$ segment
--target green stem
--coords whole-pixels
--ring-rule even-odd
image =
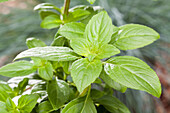
[[[68,9],[69,11],[70,1],[71,0],[65,0],[64,5],[64,10],[63,14],[66,16],[68,16],[69,12]]]

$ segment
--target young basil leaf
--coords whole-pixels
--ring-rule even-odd
[[[40,10],[39,13],[40,16],[42,20],[46,19],[44,18],[51,15],[60,15],[55,12],[50,10]]]
[[[89,20],[96,14],[102,11],[104,11],[104,9],[102,7],[98,6],[86,6],[85,8],[85,5],[83,9],[89,11],[90,13],[90,15],[87,15],[89,16],[84,19],[79,22],[81,22],[85,24],[88,24]]]
[[[40,77],[46,80],[52,80],[53,76],[53,67],[51,63],[49,62],[48,62],[42,66],[38,68],[38,72]]]
[[[140,90],[145,91],[153,95],[153,96],[160,97],[161,93],[161,85],[159,79],[156,74],[146,63],[139,59],[131,56],[118,56],[120,57],[115,57],[108,60],[104,67],[104,68],[106,72],[110,77],[111,78],[115,81],[121,84],[130,88]]]
[[[23,76],[28,75],[36,71],[35,66],[34,68],[34,64],[33,64],[28,61],[19,61],[17,62],[11,63],[4,66],[0,68],[0,74],[4,76],[11,77]]]
[[[41,103],[40,103],[38,107],[38,113],[47,113],[53,109],[53,108],[49,101],[45,101]]]
[[[54,9],[60,13],[61,13],[61,12],[60,8],[59,8],[54,5],[50,3],[40,3],[42,4],[38,4],[38,5],[34,7],[34,10],[41,10]]]
[[[58,33],[70,40],[72,39],[83,38],[84,38],[85,24],[81,23],[71,22],[72,23],[68,23],[63,26],[59,29]]]
[[[32,48],[22,52],[16,56],[14,60],[24,58],[30,57],[33,58],[38,58],[46,60],[55,61],[68,61],[77,59],[78,57],[70,48],[66,47],[54,47],[48,46],[50,47],[40,47]]]
[[[18,106],[17,107],[20,111],[22,113],[30,113],[37,103],[37,101],[39,97],[37,94],[31,94],[29,95],[23,95],[19,98],[18,102]]]
[[[95,81],[97,77],[99,77],[100,74],[102,70],[102,62],[99,60],[94,59],[92,62],[89,62],[87,58],[82,58],[84,59],[80,59],[74,62],[73,63],[72,65],[71,76],[77,88],[80,93],[88,86]]]
[[[73,22],[79,21],[86,18],[86,16],[87,18],[89,14],[90,16],[90,12],[86,10],[81,9],[77,9],[75,10],[71,10],[69,11],[69,15],[63,19],[64,23]]]
[[[28,38],[26,41],[26,43],[29,49],[31,48],[40,47],[45,47],[46,45],[44,42],[38,39],[34,38]]]
[[[111,18],[108,16],[107,12],[103,11],[99,13],[92,17],[92,18],[87,25],[85,30],[85,34],[84,34],[87,40],[93,44],[99,43],[97,44],[99,45],[108,43],[111,39],[112,31],[113,31],[112,22]]]
[[[62,24],[63,23],[62,20],[61,20],[59,15],[50,15],[46,17],[45,17],[43,21],[41,23],[41,27],[43,28],[50,29],[59,27],[61,23]]]
[[[72,39],[70,43],[70,44],[74,51],[75,52],[80,55],[87,57],[89,53],[89,47],[90,49],[89,42],[85,39]]]
[[[114,81],[115,80],[111,79],[109,75],[108,76],[104,70],[103,69],[100,75],[100,78],[109,86],[115,89],[116,90],[117,90],[123,93],[127,90],[127,87]]]
[[[96,100],[96,102],[97,102],[102,105],[109,111],[112,113],[130,113],[130,112],[126,106],[119,100],[115,97],[114,96],[106,95]]]
[[[64,103],[68,101],[70,93],[69,86],[65,81],[59,80],[51,80],[53,81],[49,81],[47,85],[47,89],[48,97],[52,106],[55,110],[59,109],[63,104],[64,106]]]
[[[8,98],[6,101],[6,107],[7,111],[14,111],[16,110],[16,106],[14,102],[13,102],[11,98]],[[13,112],[15,113],[17,112]]]
[[[101,45],[96,53],[97,53],[97,58],[101,59],[111,57],[112,56],[120,53],[120,50],[118,49],[114,46],[110,44],[103,44],[105,45]]]
[[[95,106],[94,106],[93,102],[90,97],[88,97],[84,96],[86,97],[81,97],[73,100],[69,103],[67,104],[65,108],[60,112],[62,113],[97,113]]]
[[[54,46],[63,47],[65,43],[66,39],[66,38],[62,36],[57,36],[59,37],[55,38],[51,44],[51,46]]]
[[[143,47],[150,44],[161,37],[159,35],[157,32],[150,28],[142,25],[134,24],[129,24],[125,25],[120,27],[119,26],[120,30],[118,34],[118,38],[114,44],[117,47],[122,50],[129,50]]]
[[[86,0],[91,4],[92,4],[97,0]]]
[[[0,109],[1,113],[9,113],[6,109],[6,103],[1,101],[0,102]]]
[[[18,88],[19,94],[22,94],[23,93],[25,89],[28,84],[29,79],[28,78],[24,78],[20,83],[19,81]]]

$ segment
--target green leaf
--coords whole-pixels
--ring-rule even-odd
[[[116,90],[117,90],[123,93],[126,91],[127,87],[114,81],[114,80],[110,78],[110,76],[106,74],[104,70],[101,72],[100,78],[109,86],[115,89]]]
[[[67,104],[65,108],[60,112],[62,113],[97,113],[95,106],[94,106],[93,102],[90,97],[88,97],[84,96],[86,97],[81,97],[73,100],[69,103]]]
[[[97,0],[86,0],[91,4],[92,4]]]
[[[118,56],[120,57],[115,57],[108,60],[104,67],[106,72],[110,77],[111,78],[115,81],[121,84],[130,88],[140,90],[145,91],[153,95],[153,96],[160,97],[161,93],[161,85],[159,79],[156,74],[146,63],[139,59],[131,56]]]
[[[97,56],[96,54],[97,58],[101,59],[106,58],[107,58],[120,53],[120,50],[118,49],[114,46],[110,44],[103,44],[105,45],[101,45],[98,50],[97,52],[96,50]]]
[[[58,63],[60,64],[60,65],[63,69],[66,74],[70,74],[70,67],[72,62],[67,61],[63,61]]]
[[[42,66],[38,68],[38,72],[40,77],[46,80],[52,80],[53,76],[53,67],[51,63],[49,62],[48,62]]]
[[[33,58],[38,58],[46,60],[55,61],[67,61],[74,60],[78,58],[77,56],[70,48],[66,47],[54,47],[48,46],[50,47],[40,47],[32,48],[22,52],[16,56],[14,60],[24,58],[30,57]]]
[[[89,16],[84,19],[79,22],[81,22],[85,24],[88,24],[89,20],[96,14],[102,11],[104,11],[104,9],[102,7],[98,6],[92,6],[94,7],[90,6],[86,6],[85,8],[85,5],[83,9],[89,11],[90,13],[90,15],[87,15]],[[81,6],[80,5],[80,7],[81,7]]]
[[[95,48],[95,46],[90,44],[89,43],[86,39],[72,39],[70,44],[74,51],[78,54],[89,58],[90,57],[92,57],[92,61],[96,56],[99,59],[107,58],[109,57],[117,54],[120,53],[119,49],[118,49],[114,46],[110,44],[104,44],[99,47],[100,48]]]
[[[43,28],[50,29],[59,27],[61,23],[62,24],[63,23],[62,20],[61,20],[59,15],[50,15],[46,17],[45,17],[43,21],[41,23],[41,27]]]
[[[142,25],[134,24],[128,24],[123,26],[122,27],[121,25],[120,30],[118,34],[118,38],[114,44],[117,47],[122,50],[129,50],[143,47],[150,44],[161,37],[159,35],[157,32],[150,28]]]
[[[87,40],[93,44],[99,43],[97,44],[99,45],[108,43],[111,39],[112,31],[113,31],[112,22],[111,18],[108,16],[107,12],[103,11],[94,16],[92,18],[87,25],[85,30],[85,34],[84,34]]]
[[[40,10],[39,14],[42,20],[46,19],[44,18],[51,15],[60,15],[55,12],[50,10]]]
[[[68,23],[63,26],[59,29],[58,33],[70,40],[72,39],[83,38],[84,36],[83,37],[85,29],[85,24],[81,23],[71,22],[72,23]]]
[[[120,28],[113,25],[113,33],[111,37],[111,39],[109,43],[110,44],[114,44],[118,38],[119,38],[118,33],[120,29]]]
[[[130,113],[130,112],[126,106],[120,101],[115,97],[114,96],[106,95],[96,100],[99,104],[103,105],[106,109],[112,113]]]
[[[40,47],[45,47],[46,45],[44,42],[38,39],[34,38],[28,38],[26,41],[26,43],[29,49],[31,48]]]
[[[45,47],[46,45],[44,42],[38,39],[32,38],[28,38],[26,41],[26,43],[29,49],[37,47]],[[33,61],[36,66],[39,66],[41,63],[42,62],[41,59],[33,58],[32,59]]]
[[[89,62],[87,58],[82,58],[84,59],[80,59],[74,62],[73,62],[72,66],[71,75],[74,82],[77,88],[80,93],[88,86],[95,81],[100,74],[102,70],[102,62],[99,60],[94,59],[92,62]]]
[[[69,15],[63,19],[64,23],[73,22],[79,21],[86,18],[86,16],[87,18],[89,14],[90,16],[90,12],[86,10],[82,9],[78,9],[74,10],[70,10],[69,12]]]
[[[15,103],[13,102],[11,98],[8,98],[6,101],[6,107],[7,111],[11,111],[15,111],[16,107]],[[15,113],[16,112],[14,112],[14,113]]]
[[[94,100],[102,97],[102,95],[103,97],[105,93],[106,92],[102,91],[96,89],[92,89],[90,93],[91,98]]]
[[[40,103],[38,107],[38,113],[47,113],[51,110],[53,109],[53,108],[49,101],[45,101],[41,103]]]
[[[47,85],[47,87],[48,99],[49,99],[52,106],[55,110],[59,109],[63,104],[64,106],[64,103],[68,101],[70,93],[69,86],[65,81],[59,80],[51,80],[53,81],[49,81]]]
[[[1,113],[9,113],[6,109],[6,103],[1,101],[0,102],[0,109]]]
[[[11,63],[4,66],[0,68],[0,74],[4,76],[11,77],[23,76],[28,75],[36,71],[35,67],[34,69],[34,64],[33,64],[28,61],[19,61],[17,62]]]
[[[11,92],[12,90],[12,88],[7,84],[0,83],[0,90],[3,91]]]
[[[63,47],[65,43],[66,39],[66,38],[62,36],[57,36],[59,37],[55,38],[51,44],[51,46],[56,46]]]
[[[75,52],[80,55],[87,57],[89,53],[89,48],[90,48],[88,43],[90,43],[85,39],[72,39],[70,43],[70,44],[74,51]]]
[[[61,13],[61,12],[60,8],[59,8],[54,5],[50,3],[40,3],[42,4],[38,4],[38,5],[34,7],[34,10],[41,10],[54,9],[59,12]]]
[[[10,97],[6,91],[2,90],[0,90],[0,101],[6,102],[7,98],[9,98]]]
[[[19,109],[21,113],[23,112],[24,113],[30,113],[37,103],[37,101],[39,97],[37,94],[32,94],[28,95],[23,95],[19,98],[18,103],[18,109]]]
[[[24,78],[21,82],[19,82],[18,86],[19,94],[22,94],[23,93],[25,89],[28,84],[29,79],[28,78]]]

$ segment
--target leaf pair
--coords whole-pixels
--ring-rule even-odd
[[[14,102],[13,102],[11,98],[9,98],[5,101],[7,102],[4,102],[0,101],[0,111],[4,113],[10,113],[8,112],[13,113],[21,113],[19,112],[24,113],[30,113],[35,106],[39,97],[37,94],[33,94],[29,95],[25,95],[21,96],[18,100],[18,105],[16,106]]]
[[[39,10],[40,12],[40,16],[42,20],[41,25],[42,28],[50,29],[59,27],[61,25],[66,23],[71,22],[79,21],[86,18],[90,13],[90,12],[83,9],[81,9],[73,8],[69,10],[69,14],[67,15],[65,15],[62,13],[63,11],[55,6],[49,3],[43,3],[41,4],[40,4],[36,6],[35,6],[34,10]],[[61,18],[62,15],[62,20]]]
[[[110,18],[107,14],[107,13],[103,11],[103,12],[100,13],[92,17],[92,18],[87,25],[86,27],[85,24],[81,23],[69,23],[65,25],[61,28],[59,29],[58,33],[64,36],[68,39],[71,40],[71,46],[74,50],[77,53],[83,56],[88,57],[90,61],[94,59],[95,58],[100,59],[107,58],[116,54],[120,53],[120,52],[117,48],[112,45],[111,45],[107,43],[111,40],[112,30],[113,32],[112,22]]]

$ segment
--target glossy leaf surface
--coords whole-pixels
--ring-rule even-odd
[[[108,16],[107,12],[103,11],[99,13],[92,17],[92,18],[87,25],[85,31],[85,36],[87,40],[93,44],[98,45],[104,44],[108,43],[111,39],[112,31],[113,31],[112,22],[111,18]]]
[[[34,68],[34,64],[33,64],[28,61],[16,61],[18,62],[11,63],[4,66],[0,68],[0,75],[7,76],[8,77],[12,77],[23,76],[28,75],[36,71],[36,68]]]
[[[38,67],[38,72],[40,77],[46,80],[52,80],[53,76],[53,67],[51,63],[50,62],[46,62],[46,64],[45,64],[39,68]]]
[[[77,88],[80,93],[88,86],[96,80],[99,76],[102,69],[102,62],[99,60],[95,60],[95,59],[91,62],[86,58],[82,58],[84,59],[80,59],[74,62],[73,62],[72,66],[71,75],[73,80],[76,85]]]
[[[104,70],[103,70],[100,76],[101,79],[109,86],[115,89],[116,90],[117,90],[123,93],[126,91],[127,87],[114,81],[114,80],[110,78],[110,76],[106,74]]]
[[[43,21],[41,23],[41,27],[44,28],[49,29],[56,28],[60,26],[61,23],[62,25],[62,20],[61,20],[59,15],[50,15],[46,17],[45,17]]]
[[[67,104],[65,108],[63,109],[61,113],[97,113],[96,109],[93,103],[93,102],[89,96],[89,98],[87,97],[88,98],[84,97],[80,97],[82,98],[78,98],[71,101],[71,102]]]
[[[26,113],[30,113],[35,106],[39,97],[37,94],[31,94],[29,95],[24,95],[19,98],[18,103],[18,108],[21,112]]]
[[[117,47],[122,50],[129,50],[143,47],[150,44],[161,37],[159,35],[157,32],[150,28],[142,25],[134,24],[126,24],[128,25],[121,26],[119,31],[118,34],[116,42],[113,44]]]
[[[34,58],[38,58],[46,60],[55,61],[67,61],[74,60],[78,58],[77,56],[70,48],[66,47],[53,47],[49,46],[51,47],[38,47],[30,49],[27,50],[22,52],[16,56],[15,60],[18,59],[30,57]]]
[[[82,23],[70,22],[72,23],[68,23],[63,26],[59,29],[58,33],[70,40],[72,39],[83,38],[84,36],[85,26],[86,25]]]
[[[47,85],[47,89],[48,97],[52,106],[55,110],[59,109],[62,105],[64,105],[65,102],[68,101],[70,93],[68,84],[64,81],[60,80],[51,80],[53,81],[49,81]]]
[[[161,93],[161,85],[158,77],[156,74],[146,63],[139,59],[131,56],[118,56],[120,57],[115,57],[108,60],[104,67],[106,72],[110,77],[111,78],[115,81],[121,84],[130,88],[136,89],[139,90],[145,91],[153,95],[153,96],[160,97]]]
[[[53,109],[53,108],[50,103],[49,101],[45,101],[41,103],[40,103],[38,107],[38,113],[47,113],[51,110]]]
[[[65,24],[66,23],[70,22],[74,22],[79,21],[86,18],[87,17],[89,17],[87,16],[91,13],[90,12],[82,9],[78,9],[74,10],[70,10],[69,12],[69,15],[65,18],[64,19]]]
[[[31,48],[40,47],[45,47],[46,45],[44,42],[38,39],[34,38],[28,38],[26,41],[26,43],[29,49]]]

